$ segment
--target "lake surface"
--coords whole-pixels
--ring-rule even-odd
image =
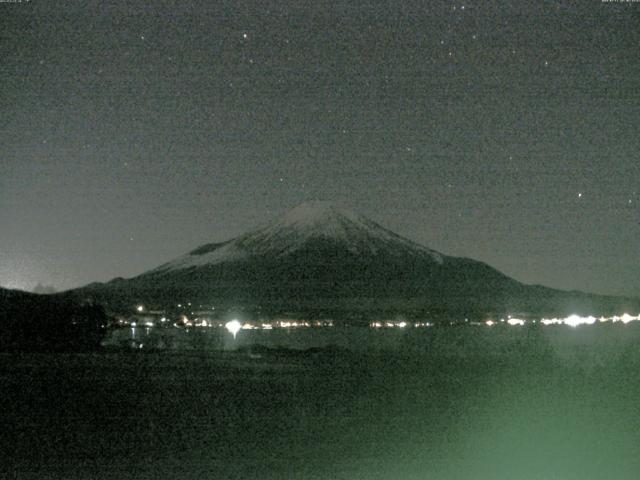
[[[336,347],[356,352],[396,352],[464,357],[479,355],[501,356],[516,353],[520,349],[546,349],[555,356],[567,360],[579,360],[580,354],[599,359],[603,356],[620,355],[637,346],[640,341],[640,321],[627,324],[615,323],[603,323],[573,327],[562,325],[544,326],[540,325],[518,326],[499,325],[494,327],[463,325],[450,327],[396,328],[340,327],[306,328],[280,328],[269,330],[240,330],[235,337],[224,328],[121,328],[110,331],[102,344],[109,347],[174,351],[231,351],[254,345],[261,345],[273,348],[286,348],[302,350],[313,348]]]
[[[190,332],[166,330],[179,337],[173,347],[144,354],[145,348],[101,354],[0,354],[0,390],[2,397],[0,444],[0,478],[41,479],[311,479],[380,480],[427,479],[448,480],[637,479],[640,466],[640,331],[632,324],[534,330],[469,327],[417,331],[353,329],[241,331],[235,340],[225,331]],[[296,348],[336,344],[350,349],[328,349],[313,355],[267,355],[253,359],[235,347],[257,343]],[[134,334],[144,344],[161,330]]]

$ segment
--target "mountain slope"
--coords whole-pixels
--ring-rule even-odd
[[[75,293],[109,304],[115,308],[141,302],[169,307],[181,302],[201,303],[226,308],[242,308],[271,315],[290,312],[306,315],[361,313],[409,313],[421,315],[481,317],[490,314],[529,312],[534,314],[603,313],[621,308],[633,301],[525,285],[478,261],[448,256],[406,239],[355,213],[324,202],[313,202],[300,205],[269,225],[225,242],[204,245],[182,256],[131,279],[87,286]]]
[[[387,254],[410,257],[429,258],[433,261],[442,263],[443,258],[441,254],[403,238],[360,215],[327,202],[309,202],[301,205],[287,213],[274,223],[263,228],[246,234],[227,242],[204,245],[191,252],[149,272],[149,274],[165,273],[193,267],[199,267],[249,259],[259,257],[282,258],[308,248],[311,244],[323,242],[337,245],[354,255],[363,256],[374,256]]]

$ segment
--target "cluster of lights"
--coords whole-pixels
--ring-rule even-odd
[[[229,321],[224,325],[227,330],[232,334],[235,340],[237,333],[241,330],[253,330],[257,329],[270,330],[274,328],[274,324],[268,323],[264,323],[259,325],[255,325],[250,323],[242,323],[236,319],[232,319],[234,320]],[[307,327],[312,326],[307,322],[275,322],[278,324],[275,326],[283,328],[300,327]]]
[[[417,322],[411,323],[404,321],[395,322],[389,321],[383,322],[379,321],[375,321],[368,324],[372,328],[404,328],[409,327],[420,328],[429,327],[433,326],[433,323],[427,322]]]
[[[190,320],[186,315],[182,315],[179,321],[172,325],[179,327],[224,327],[235,336],[239,330],[271,330],[275,328],[288,328],[333,327],[333,321],[329,320],[308,321],[292,320],[275,320],[270,322],[256,323],[248,322],[242,323],[236,319],[225,323],[212,321],[206,318],[197,318]],[[553,325],[564,325],[575,327],[582,325],[592,325],[598,322],[607,322],[628,324],[633,321],[640,321],[640,315],[635,316],[625,313],[620,316],[602,317],[571,315],[564,318],[541,318],[539,323],[546,326]],[[432,322],[408,322],[404,320],[396,320],[394,321],[374,321],[369,324],[370,328],[380,329],[385,328],[403,328],[412,327],[417,328],[434,326]],[[527,320],[508,316],[507,320],[503,317],[499,321],[488,319],[483,324],[490,327],[501,323],[506,323],[511,326],[522,326],[528,323],[538,323],[537,320]],[[138,322],[119,318],[118,324],[123,325],[153,327],[157,324],[149,318]],[[146,313],[145,305],[137,305],[135,309],[137,313]],[[158,320],[162,324],[169,322],[164,316]],[[475,325],[483,325],[478,322],[469,322]]]
[[[583,317],[575,314],[564,318],[544,318],[540,320],[540,323],[546,326],[553,325],[565,325],[573,327],[576,327],[580,325],[592,325],[598,322],[621,322],[625,324],[634,321],[640,321],[640,315],[634,316],[626,313],[621,316],[603,317],[597,318],[593,316],[587,316]],[[522,319],[509,317],[507,320],[501,318],[500,322],[504,323],[505,322],[512,326],[521,326],[528,322]],[[491,320],[487,320],[484,325],[491,326],[495,325],[499,322]],[[537,321],[533,319],[532,323],[537,323]]]
[[[280,321],[262,323],[253,323],[249,322],[241,323],[240,329],[247,330],[271,330],[275,328],[299,328],[322,327],[333,327],[333,321],[317,321],[313,322],[305,321],[294,321],[282,320]],[[185,315],[182,315],[179,321],[173,324],[177,327],[226,327],[226,323],[216,322],[202,318],[196,318],[192,320],[188,319]]]
[[[574,326],[585,324],[593,324],[597,322],[610,322],[614,323],[621,322],[625,324],[634,321],[640,320],[640,315],[634,316],[626,313],[621,316],[605,317],[601,317],[598,319],[592,316],[586,317],[582,317],[575,315],[570,316],[565,319],[544,319],[541,321],[545,324],[554,324],[563,323],[567,325]]]
[[[279,321],[281,322],[276,322],[277,326],[281,327],[282,328],[291,328],[304,327],[308,327],[310,326],[309,322],[286,321]]]

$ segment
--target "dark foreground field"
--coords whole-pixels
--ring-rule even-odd
[[[39,479],[461,479],[483,480],[518,479],[638,479],[640,474],[640,353],[632,343],[610,355],[592,355],[587,348],[570,358],[558,355],[543,342],[532,341],[496,355],[486,352],[466,357],[429,354],[404,356],[397,352],[353,353],[330,349],[312,354],[267,354],[258,359],[231,352],[210,354],[190,353],[29,354],[0,356],[0,456],[0,478]]]

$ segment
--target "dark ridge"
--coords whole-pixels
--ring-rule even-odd
[[[203,245],[190,252],[189,251],[189,255],[203,255],[213,251],[221,247],[230,242],[230,240],[228,241],[215,243],[211,243]]]
[[[79,302],[62,295],[42,295],[4,289],[0,289],[0,351],[94,351],[99,349],[108,320],[103,308],[98,305]]]

